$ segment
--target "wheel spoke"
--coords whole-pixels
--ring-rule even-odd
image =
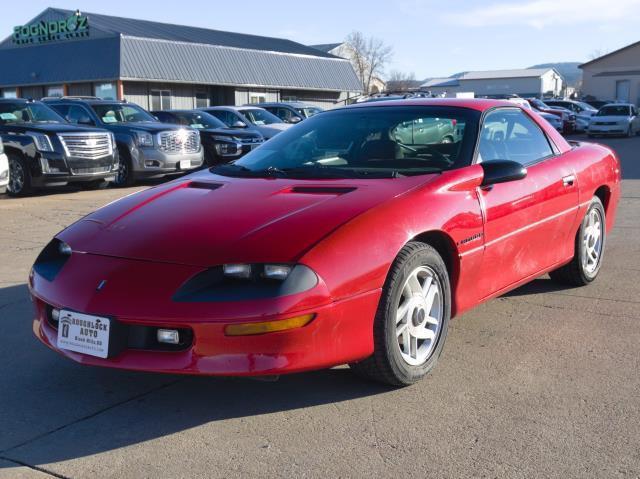
[[[411,356],[410,351],[410,336],[409,332],[407,327],[407,329],[405,329],[402,335],[403,350],[404,354]]]
[[[396,318],[396,323],[400,322],[410,311],[411,307],[411,301],[407,298],[404,303],[398,308]]]
[[[435,333],[433,330],[426,328],[421,328],[417,330],[416,330],[414,334],[415,337],[421,339],[426,339],[433,340],[435,337]]]
[[[433,284],[433,278],[430,276],[425,279],[425,283],[421,286],[421,290],[424,297],[427,298],[430,290]]]
[[[439,293],[437,284],[433,283],[429,289],[426,296],[425,300],[426,308],[427,313],[430,313],[434,303],[437,294]]]
[[[416,273],[412,273],[409,279],[408,283],[412,293],[422,293],[422,286],[421,286]]]
[[[399,336],[403,335],[405,331],[406,331],[408,327],[408,323],[403,323],[399,325],[398,325],[396,329],[396,335]]]
[[[414,336],[410,335],[409,337],[410,349],[410,355],[413,359],[417,359],[418,338]]]

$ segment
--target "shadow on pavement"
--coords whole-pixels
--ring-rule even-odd
[[[0,397],[0,457],[18,459],[27,450],[30,464],[44,464],[87,456],[162,437],[207,423],[233,418],[239,418],[335,403],[388,392],[390,388],[360,380],[347,369],[337,369],[287,376],[274,383],[245,379],[179,376],[138,373],[82,366],[58,355],[38,342],[31,331],[32,309],[26,284],[0,289],[0,321],[5,332],[0,353],[0,375],[3,385]]]
[[[559,291],[564,291],[575,288],[565,285],[556,282],[547,277],[541,277],[530,282],[514,290],[505,293],[502,297],[512,297],[525,296],[535,294],[551,293]]]

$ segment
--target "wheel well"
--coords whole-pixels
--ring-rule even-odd
[[[609,188],[605,185],[601,186],[595,191],[594,196],[597,196],[601,201],[605,210],[605,214],[608,214],[608,209],[610,197],[610,192]]]
[[[455,315],[456,308],[455,295],[457,283],[459,267],[459,260],[456,247],[451,237],[441,231],[428,231],[420,234],[413,238],[413,241],[418,241],[430,245],[439,253],[443,260],[450,278],[452,298],[452,316]]]

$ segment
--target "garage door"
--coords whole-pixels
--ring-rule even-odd
[[[630,99],[630,80],[622,80],[616,82],[616,101],[624,103],[628,103]]]

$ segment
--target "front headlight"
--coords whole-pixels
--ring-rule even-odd
[[[0,154],[3,154],[4,152],[4,145],[2,141],[2,139],[0,139]]]
[[[139,147],[153,147],[154,145],[153,137],[150,133],[146,132],[137,132],[135,133],[136,137],[136,145]]]
[[[268,264],[262,265],[240,264],[227,264],[223,266],[223,272],[225,276],[238,279],[262,278],[282,281],[286,280],[292,270],[292,266],[284,264]]]
[[[303,265],[281,264],[256,264],[234,263],[211,268],[196,275],[183,284],[173,297],[173,301],[184,302],[212,302],[235,301],[275,298],[300,293],[311,289],[318,284],[318,276],[308,267]]]
[[[47,135],[39,133],[27,133],[33,140],[37,150],[43,152],[53,152],[54,150],[53,146],[50,139]]]
[[[110,137],[110,138],[112,149],[113,150],[115,151],[117,147],[116,145],[116,141],[115,136],[112,132],[109,133]]]

